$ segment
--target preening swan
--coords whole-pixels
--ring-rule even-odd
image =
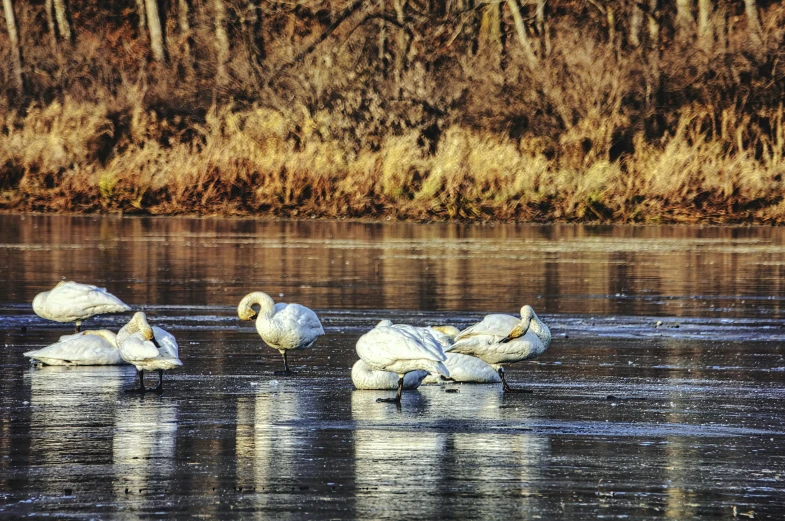
[[[161,394],[162,390],[163,371],[173,369],[183,365],[179,358],[178,345],[174,336],[159,327],[151,327],[147,321],[146,316],[143,312],[136,312],[129,323],[118,332],[116,341],[123,360],[135,366],[138,372],[139,388],[128,392],[148,392],[144,384],[144,370],[157,370],[159,378],[158,386],[151,391]]]
[[[273,299],[264,292],[252,292],[245,296],[238,305],[238,315],[241,320],[256,320],[256,329],[264,342],[281,353],[284,361],[284,371],[276,371],[275,375],[288,376],[293,374],[288,365],[287,354],[288,350],[299,350],[309,348],[320,336],[324,335],[324,330],[316,314],[310,309],[299,304],[274,303]],[[260,308],[258,314],[253,308],[256,304]]]
[[[396,390],[398,386],[398,374],[387,371],[377,371],[372,369],[363,360],[359,360],[353,365],[351,375],[353,383],[358,390]],[[412,390],[417,388],[423,381],[427,377],[429,373],[423,370],[416,370],[405,374],[403,385],[403,390]]]
[[[76,322],[75,332],[79,332],[83,320],[96,315],[107,313],[117,313],[132,310],[129,306],[103,288],[71,281],[60,281],[52,290],[39,293],[35,297],[32,304],[34,312],[40,317],[59,322]]]
[[[549,329],[537,316],[531,306],[525,305],[521,308],[521,318],[500,314],[487,315],[482,321],[460,332],[448,352],[474,356],[492,365],[499,373],[505,392],[528,392],[511,389],[506,382],[502,365],[535,358],[542,354],[548,347],[551,341],[551,335]]]
[[[383,321],[374,328],[359,338],[356,345],[356,350],[361,359],[374,371],[389,371],[397,374],[399,378],[396,399],[376,399],[379,401],[400,403],[406,374],[413,371],[421,370],[446,376],[450,374],[442,362],[446,359],[442,347],[427,328],[415,327],[407,325],[393,325],[388,321]]]
[[[25,352],[23,355],[46,365],[63,365],[67,366],[80,365],[112,365],[125,364],[116,345],[116,334],[108,330],[89,330],[74,334],[61,336],[59,341],[41,349]]]
[[[450,373],[449,381],[468,383],[499,383],[502,381],[500,376],[496,370],[490,365],[482,360],[473,356],[450,352],[445,352],[447,359],[443,362]],[[425,385],[441,383],[442,379],[439,375],[429,375],[421,382]]]

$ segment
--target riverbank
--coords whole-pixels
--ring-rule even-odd
[[[696,110],[681,116],[675,134],[653,142],[637,134],[631,152],[615,160],[583,157],[570,166],[543,138],[513,139],[456,125],[445,130],[433,151],[417,130],[385,138],[374,149],[354,150],[328,138],[329,114],[299,115],[259,107],[239,108],[229,105],[210,109],[203,124],[180,122],[181,128],[134,107],[112,112],[106,104],[91,104],[67,99],[8,119],[0,139],[0,164],[5,164],[0,182],[0,210],[9,211],[175,215],[267,216],[420,220],[465,220],[658,223],[782,223],[785,219],[782,145],[763,142],[764,154],[756,154],[742,145],[728,150],[726,135],[710,140],[702,130],[710,115]],[[744,121],[721,121],[723,132],[745,133]],[[776,139],[785,142],[782,108],[772,119],[777,122]]]

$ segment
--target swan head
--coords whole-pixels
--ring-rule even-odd
[[[238,317],[242,320],[255,320],[259,315],[272,316],[275,312],[275,304],[272,298],[264,292],[257,291],[247,294],[240,302],[237,309],[238,313]],[[259,307],[258,311],[254,310],[254,306]]]
[[[132,316],[132,321],[136,326],[138,332],[141,332],[145,340],[154,340],[154,333],[152,329],[147,320],[145,312],[137,312]]]
[[[505,343],[525,335],[529,328],[532,320],[537,318],[535,313],[532,307],[528,305],[524,305],[521,309],[521,320],[510,332],[507,336],[500,340],[501,343]]]
[[[530,305],[525,305],[521,308],[520,312],[522,320],[526,320],[530,321],[532,319],[537,318],[537,316],[533,309]]]
[[[115,338],[115,342],[118,347],[122,345],[128,337],[138,332],[140,332],[145,340],[153,342],[156,347],[160,347],[156,341],[152,327],[148,323],[145,312],[136,312],[128,323],[120,329]]]

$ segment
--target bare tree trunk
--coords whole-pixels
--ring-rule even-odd
[[[501,53],[502,49],[501,36],[501,21],[500,4],[496,3],[489,3],[484,6],[482,14],[479,37],[479,41],[480,45],[479,52],[492,60],[495,66],[499,66],[501,61]]]
[[[547,0],[536,0],[536,13],[535,11],[536,26],[538,33],[542,35],[545,29],[544,27],[545,23],[545,12],[546,4]]]
[[[700,47],[705,51],[710,51],[713,46],[713,30],[711,20],[711,15],[712,9],[711,0],[698,0],[698,38]]]
[[[533,48],[531,41],[527,35],[525,25],[516,0],[507,0],[507,4],[512,16],[519,42],[523,51],[524,58],[527,66],[530,70],[535,67],[538,60]]]
[[[660,59],[660,26],[658,16],[658,0],[649,0],[648,21],[648,39],[649,37],[647,56],[651,73],[651,77],[646,87],[646,98],[648,104],[656,104],[660,94],[660,71],[659,67]]]
[[[248,44],[254,63],[258,66],[266,57],[266,50],[263,35],[263,14],[261,6],[257,1],[252,0],[248,2],[248,24],[246,29],[247,33],[247,38]]]
[[[719,52],[724,54],[727,50],[727,46],[728,42],[727,37],[727,19],[728,13],[726,8],[723,3],[719,3],[716,8],[715,25],[714,29],[715,35],[715,46]]]
[[[694,23],[694,18],[692,12],[692,0],[676,0],[676,6],[677,10],[676,17],[676,24],[677,37],[684,42],[688,42],[692,40],[692,34]]]
[[[72,34],[67,15],[66,5],[64,0],[54,0],[54,9],[60,34],[63,40],[69,43],[72,41]]]
[[[12,0],[3,0],[3,4],[11,48],[13,74],[17,88],[20,94],[23,92],[22,60],[15,17],[13,9]]]
[[[139,37],[143,38],[146,37],[147,32],[146,15],[145,4],[145,0],[136,0],[137,11],[138,17],[138,31]]]
[[[213,0],[215,14],[216,53],[217,57],[216,72],[216,78],[217,84],[223,86],[228,82],[227,64],[229,55],[229,42],[226,30],[226,12],[223,0]]]
[[[58,48],[57,41],[57,33],[53,4],[53,0],[46,0],[45,5],[45,9],[47,18],[47,22],[49,30],[51,37],[51,44],[53,52],[57,53]]]
[[[191,47],[190,43],[191,35],[191,30],[188,15],[189,17],[189,6],[187,0],[178,0],[178,23],[180,35],[181,52],[185,63],[186,75],[190,77],[193,71],[193,66],[191,56]]]
[[[159,14],[157,0],[145,0],[148,27],[149,27],[150,42],[153,56],[156,61],[163,62],[166,57],[161,24],[161,20]]]
[[[384,19],[381,19],[379,25],[379,32],[378,53],[379,65],[381,69],[384,69],[385,42],[386,36],[386,28]],[[384,0],[379,0],[379,13],[383,15],[385,10]]]
[[[654,49],[658,49],[659,47],[660,26],[657,14],[658,6],[658,0],[649,0],[648,28],[649,38],[649,45]]]
[[[643,18],[643,10],[638,6],[637,2],[633,2],[631,9],[629,26],[628,43],[633,47],[638,47],[641,45],[640,34]]]
[[[397,32],[397,48],[395,53],[394,70],[395,97],[400,99],[402,87],[402,80],[404,64],[404,59],[406,52],[406,40],[407,36],[404,30],[399,29]],[[394,8],[396,12],[396,20],[403,26],[405,19],[404,11],[407,0],[394,0]]]
[[[750,35],[750,42],[757,47],[762,43],[762,29],[756,3],[756,0],[744,0],[745,6],[745,12],[747,19],[748,30]]]

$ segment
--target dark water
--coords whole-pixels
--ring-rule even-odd
[[[314,519],[490,518],[559,519],[734,519],[782,519],[785,514],[785,323],[782,319],[785,231],[772,228],[526,226],[378,224],[217,220],[0,216],[0,516],[54,516],[121,519],[187,517]],[[349,377],[356,339],[382,317],[418,325],[448,323],[463,327],[489,312],[514,312],[529,302],[550,326],[555,340],[539,361],[509,366],[509,380],[535,390],[530,395],[503,395],[497,385],[451,385],[405,393],[401,409],[374,400],[392,393],[354,390]],[[164,396],[128,396],[122,390],[135,384],[132,367],[31,368],[20,353],[49,344],[69,328],[36,318],[29,304],[36,293],[50,288],[63,277],[104,286],[178,336],[184,368],[166,376]],[[280,356],[262,344],[251,324],[237,321],[234,307],[246,292],[258,289],[316,309],[328,332],[312,350],[291,357],[298,376],[289,380],[272,376]],[[120,328],[125,317],[109,316],[87,321],[86,327]]]

